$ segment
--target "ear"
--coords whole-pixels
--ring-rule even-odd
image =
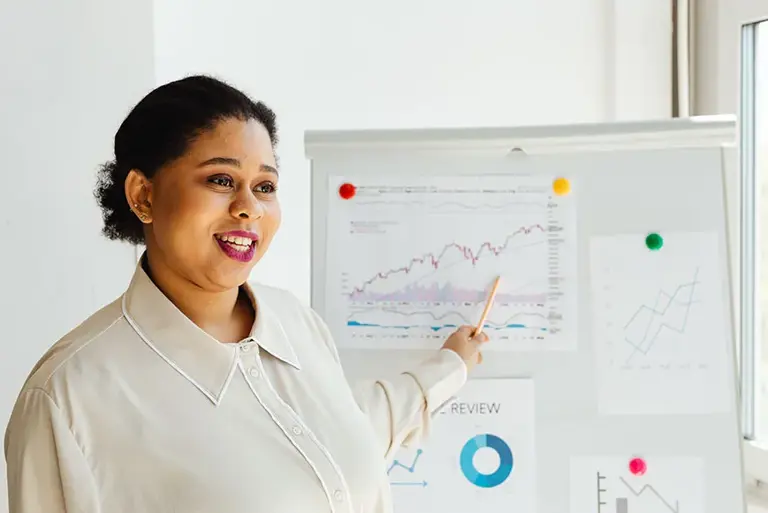
[[[152,222],[151,203],[151,181],[140,171],[136,169],[132,169],[128,174],[125,181],[125,192],[129,207],[137,216],[141,222],[147,224]]]

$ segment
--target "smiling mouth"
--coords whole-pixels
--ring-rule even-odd
[[[213,236],[224,254],[231,259],[241,263],[246,263],[251,261],[254,257],[256,253],[256,248],[258,240],[255,236],[251,237],[244,234],[240,235],[228,234],[218,234]]]
[[[246,237],[227,235],[215,235],[215,238],[219,241],[235,251],[244,253],[250,250],[254,245],[256,241],[253,239]]]

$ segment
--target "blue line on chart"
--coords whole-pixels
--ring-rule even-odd
[[[638,342],[634,342],[625,336],[625,341],[634,348],[627,360],[627,364],[631,360],[633,356],[639,352],[644,355],[648,354],[664,328],[665,329],[681,334],[685,332],[691,307],[693,303],[694,286],[698,283],[697,278],[700,269],[697,268],[692,282],[683,284],[677,287],[671,295],[660,289],[653,306],[641,305],[631,317],[624,327],[625,332],[640,314],[646,311],[650,312],[650,317],[643,331],[642,339]],[[653,322],[656,318],[665,316],[673,303],[686,307],[681,326],[677,327],[666,322],[662,322],[650,338],[648,336]],[[685,289],[690,289],[687,300],[680,300],[676,297]],[[659,308],[659,303],[663,296],[666,296],[667,302],[663,308]],[[649,341],[644,350],[643,345]]]
[[[395,468],[401,468],[412,475],[415,472],[418,461],[423,453],[423,449],[418,449],[415,454],[413,460],[410,465],[406,465],[396,459],[392,463],[387,471],[387,475],[390,475]],[[425,481],[396,481],[389,484],[399,486],[420,486],[427,487],[427,482]]]
[[[417,463],[419,459],[423,452],[423,449],[418,449],[411,464],[412,465],[407,466],[400,462],[399,460],[395,459],[389,468],[386,474],[391,474],[392,470],[399,467],[404,469],[410,473],[414,473],[416,468]]]
[[[432,312],[428,310],[419,310],[411,312],[404,312],[396,308],[388,307],[373,307],[363,310],[359,310],[349,315],[346,319],[350,322],[359,322],[351,319],[356,315],[379,310],[386,313],[401,315],[405,317],[412,317],[415,315],[425,315],[432,318],[435,321],[441,321],[447,317],[453,315],[461,319],[462,324],[473,324],[463,313],[452,310],[441,315],[436,315]],[[512,321],[515,317],[519,317],[525,315],[533,317],[539,317],[544,321],[548,320],[546,316],[537,312],[518,312],[511,315],[499,323],[488,321],[487,326],[500,328],[511,327],[518,327],[523,328],[528,327],[521,323],[513,323]]]
[[[435,326],[413,325],[385,325],[373,323],[364,323],[356,321],[347,321],[347,327],[366,327],[392,329],[410,330],[411,329],[421,329],[426,328],[436,332],[445,329],[457,329],[461,326],[457,324],[446,324]],[[521,324],[509,324],[497,326],[485,324],[484,329],[502,330],[505,329],[526,329],[540,331],[546,331],[549,329],[545,327],[534,327]]]

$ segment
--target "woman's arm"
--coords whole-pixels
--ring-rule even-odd
[[[98,513],[100,509],[92,474],[83,454],[59,409],[49,395],[42,389],[32,388],[22,392],[13,411],[6,433],[5,442],[9,504],[9,513]]]
[[[401,446],[410,444],[429,435],[434,413],[465,385],[467,377],[467,366],[453,350],[441,349],[432,357],[413,369],[390,378],[359,382],[352,387],[356,401],[361,409],[368,417],[380,441],[385,449],[385,459],[390,460]]]
[[[434,413],[438,410],[460,390],[467,380],[468,367],[477,360],[477,345],[488,340],[484,333],[472,341],[472,327],[462,327],[449,337],[444,346],[430,358],[406,372],[386,379],[367,380],[355,384],[352,388],[356,401],[361,409],[368,417],[385,451],[385,459],[390,459],[402,445],[406,445],[429,434]],[[340,361],[334,340],[325,322],[313,311],[316,325],[337,363]]]

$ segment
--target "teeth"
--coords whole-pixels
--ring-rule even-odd
[[[244,246],[246,250],[252,243],[252,239],[243,237],[239,237],[227,235],[217,236],[217,238],[225,242],[227,242],[233,245]],[[239,247],[235,249],[240,249]]]
[[[240,252],[244,252],[248,251],[249,247],[249,246],[236,245],[236,244],[231,243],[227,242],[234,250]]]

